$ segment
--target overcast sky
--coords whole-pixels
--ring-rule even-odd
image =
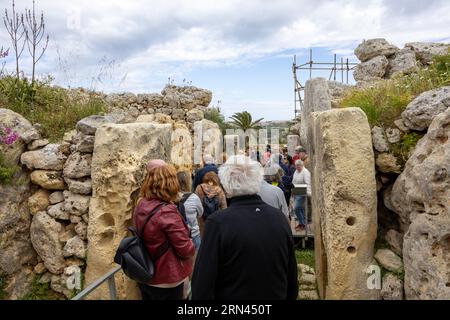
[[[160,92],[170,77],[177,84],[183,84],[183,80],[213,91],[213,106],[219,99],[226,117],[244,108],[257,117],[263,117],[269,120],[290,119],[293,115],[293,103],[292,57],[296,53],[299,61],[306,61],[308,48],[314,48],[315,60],[331,61],[333,53],[354,60],[353,49],[364,39],[382,37],[400,47],[410,41],[429,41],[450,42],[450,0],[369,0],[365,1],[289,0],[272,1],[266,0],[195,1],[111,0],[106,1],[80,0],[64,1],[36,0],[36,9],[44,11],[50,44],[45,56],[38,66],[38,73],[54,75],[56,84],[75,87],[79,86],[112,92]],[[10,43],[5,28],[0,26],[0,46],[9,47]],[[16,0],[18,11],[31,6],[33,0]],[[0,8],[10,8],[11,0],[0,0]],[[29,61],[24,53],[23,68],[29,71]],[[12,61],[8,59],[7,70],[12,70]]]

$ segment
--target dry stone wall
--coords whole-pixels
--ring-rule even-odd
[[[19,178],[22,184],[11,186],[0,186],[0,272],[8,277],[6,290],[10,299],[19,299],[30,290],[33,279],[38,275],[41,283],[49,283],[53,290],[68,298],[72,297],[77,289],[68,285],[87,270],[84,286],[112,268],[112,255],[131,220],[131,214],[144,173],[145,163],[152,158],[161,158],[173,163],[178,170],[192,170],[193,147],[192,143],[193,131],[196,121],[203,129],[218,129],[218,125],[204,119],[203,111],[208,107],[212,96],[210,91],[193,87],[166,86],[161,94],[138,95],[126,94],[98,95],[109,104],[109,113],[91,116],[79,121],[75,129],[65,134],[62,142],[50,144],[31,123],[18,114],[6,109],[0,109],[1,126],[12,128],[21,138],[11,146],[0,144],[1,152],[9,160],[22,166],[23,170]],[[118,288],[122,298],[139,298],[136,288],[122,275],[118,275]],[[206,135],[202,140],[202,147],[207,148],[219,142],[215,137]],[[84,90],[72,91],[74,99],[82,97]],[[106,298],[103,287],[93,298]]]

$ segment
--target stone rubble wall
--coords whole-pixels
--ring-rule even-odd
[[[399,74],[408,74],[417,70],[419,66],[431,64],[433,56],[448,54],[450,48],[450,44],[438,43],[432,43],[418,42],[408,43],[401,49],[391,44],[386,39],[378,38],[364,41],[353,51],[361,63],[355,67],[353,75],[355,80],[361,84],[382,79],[389,79]]]
[[[0,271],[8,276],[7,292],[10,299],[19,299],[29,291],[34,277],[39,274],[41,283],[50,283],[50,288],[70,299],[76,291],[67,287],[77,274],[83,276],[87,268],[85,285],[108,271],[112,265],[112,254],[131,222],[131,213],[138,188],[143,178],[145,163],[151,158],[162,158],[168,160],[179,170],[192,170],[193,148],[193,133],[195,122],[205,129],[218,130],[218,125],[205,119],[203,114],[210,102],[213,95],[210,91],[193,87],[166,86],[161,94],[122,94],[98,95],[108,103],[109,113],[102,115],[93,115],[79,121],[74,130],[66,133],[60,143],[50,143],[23,117],[7,109],[0,109],[1,125],[10,127],[20,135],[20,140],[8,147],[0,145],[0,151],[15,163],[22,165],[23,171],[20,176],[23,183],[18,186],[0,186]],[[119,294],[133,298],[138,298],[136,288],[122,275],[117,277]],[[201,142],[203,149],[219,143],[214,135]],[[82,90],[72,90],[71,94],[77,99],[84,94]],[[104,287],[97,296],[104,298]],[[94,153],[94,144],[97,148],[98,154]],[[113,239],[104,240],[113,234]],[[116,196],[110,197],[112,190]],[[116,204],[119,198],[124,200]],[[119,171],[112,172],[113,167]]]

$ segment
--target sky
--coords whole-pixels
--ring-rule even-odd
[[[313,61],[332,61],[335,53],[340,57],[358,62],[352,51],[363,39],[384,38],[401,48],[406,42],[421,41],[450,42],[450,0],[344,0],[340,1],[318,0],[220,0],[162,0],[114,0],[102,1],[74,0],[68,1],[36,0],[36,10],[44,13],[47,31],[50,36],[49,47],[36,69],[40,77],[51,75],[54,79],[54,84],[66,87],[81,87],[109,92],[123,92],[146,93],[160,92],[168,82],[179,85],[192,85],[211,90],[213,94],[212,106],[219,105],[227,118],[237,111],[247,110],[256,118],[268,120],[288,120],[294,118],[294,83],[292,73],[293,55],[297,56],[297,63],[308,62],[309,48],[313,48]],[[3,24],[0,28],[0,47],[8,48],[12,45]],[[20,12],[32,6],[32,0],[16,0],[16,9]],[[22,60],[22,69],[29,74],[31,64],[26,48]],[[8,71],[13,71],[13,60],[11,55],[4,60]],[[0,9],[11,8],[11,0],[0,0]],[[315,72],[312,76],[323,76],[328,78],[329,74]],[[302,83],[310,75],[301,74]]]

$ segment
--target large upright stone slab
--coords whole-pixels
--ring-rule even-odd
[[[139,123],[131,124],[107,124],[97,129],[92,162],[92,183],[93,195],[90,202],[89,215],[87,267],[85,277],[87,286],[114,267],[113,258],[120,242],[126,234],[128,228],[132,223],[132,214],[141,184],[145,176],[147,162],[152,159],[161,159],[168,160],[170,156],[171,131],[172,127],[170,124]],[[129,280],[120,272],[116,277],[116,282],[119,299],[139,299],[139,292],[135,283]],[[90,299],[109,299],[107,286],[106,284],[90,295]]]
[[[313,112],[325,111],[331,109],[331,97],[328,85],[328,81],[324,78],[313,78],[315,79],[308,80],[305,85],[305,92],[304,107],[302,111],[301,125],[300,130],[300,141],[304,147],[306,147],[310,152],[308,140],[309,141],[308,135],[310,135],[309,130],[311,122],[310,115]]]
[[[369,290],[367,284],[369,266],[373,264],[373,251],[377,229],[377,215],[376,208],[377,200],[374,157],[370,128],[365,114],[358,108],[347,108],[315,113],[311,115],[313,138],[312,144],[313,180],[313,219],[315,227],[316,273],[321,297],[328,299],[378,299],[379,290]]]

